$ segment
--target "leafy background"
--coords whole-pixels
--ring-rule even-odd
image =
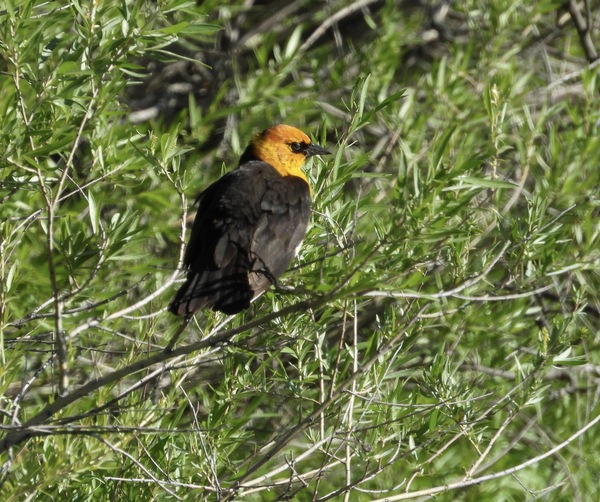
[[[437,500],[593,500],[600,479],[599,392],[600,262],[598,40],[598,2],[431,1],[182,1],[0,2],[0,340],[1,492],[4,500],[406,500],[437,494]],[[174,292],[195,194],[232,167],[252,134],[278,121],[298,126],[335,153],[308,165],[315,199],[310,228],[298,258],[276,288],[255,302],[249,312],[233,317],[203,311],[186,327],[164,310]],[[172,352],[164,348],[180,334]]]

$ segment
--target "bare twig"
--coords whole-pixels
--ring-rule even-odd
[[[281,433],[279,437],[272,443],[268,447],[261,457],[252,465],[248,468],[244,474],[238,478],[232,491],[224,500],[231,500],[237,490],[248,484],[254,484],[265,480],[266,476],[262,475],[246,483],[245,482],[250,476],[264,465],[297,435],[311,424],[333,403],[352,386],[353,382],[355,381],[368,371],[377,361],[380,357],[398,344],[401,339],[405,336],[406,332],[414,326],[420,320],[420,314],[427,309],[431,303],[425,303],[405,324],[398,334],[382,345],[375,355],[373,356],[347,378],[344,382],[340,383],[334,392],[324,401],[319,404],[311,413],[307,415],[295,426]]]
[[[489,454],[493,447],[509,425],[515,418],[516,414],[509,413],[505,420],[495,433],[484,450],[473,464],[466,473],[464,477],[464,481],[471,479],[473,475],[477,470],[482,463]]]
[[[482,272],[451,289],[442,291],[435,293],[416,293],[385,291],[370,291],[362,293],[361,296],[370,297],[411,298],[414,299],[420,298],[433,299],[439,299],[449,297],[459,297],[458,293],[484,280],[493,268],[504,255],[511,243],[509,240],[503,246],[499,252],[491,261]],[[546,286],[544,290],[551,289]],[[536,293],[529,293],[528,296]],[[469,297],[464,298],[469,300]],[[489,298],[495,298],[490,296]]]
[[[590,21],[591,17],[590,5],[586,1],[586,11],[587,21],[583,18],[575,0],[569,0],[568,5],[568,9],[578,34],[582,46],[586,55],[588,62],[592,63],[598,59],[598,55],[591,36],[592,26]]]
[[[149,278],[151,274],[147,274],[138,281],[124,289],[102,300],[77,307],[63,310],[63,314],[66,315],[93,310],[99,307],[107,304],[125,295],[133,289],[137,287]],[[50,318],[54,314],[48,313],[39,314],[39,312],[48,304],[46,302],[23,318],[7,325],[20,328],[25,324],[30,321],[38,319]],[[73,295],[73,292],[69,292],[60,298],[64,301],[68,297]]]
[[[166,492],[177,500],[184,500],[166,486],[170,483],[168,482],[164,482],[154,476],[150,470],[145,467],[145,466],[129,453],[125,451],[117,446],[112,444],[101,436],[95,434],[91,435],[114,451],[127,458],[135,465],[153,480],[155,484],[161,486]]]
[[[49,419],[72,403],[88,395],[94,391],[154,365],[187,354],[228,342],[234,336],[276,319],[295,312],[301,312],[310,307],[315,307],[327,301],[329,297],[317,298],[311,302],[300,302],[262,317],[253,320],[239,327],[212,334],[198,342],[181,347],[175,348],[170,352],[161,351],[141,360],[135,362],[111,373],[95,379],[62,396],[58,397],[20,427],[16,427],[0,441],[0,452],[6,451],[13,446],[31,437],[36,435],[35,428],[46,423]]]
[[[181,335],[185,330],[192,318],[193,317],[189,316],[184,318],[178,330],[174,334],[170,340],[165,348],[165,352],[171,352],[177,341]]]
[[[457,482],[422,490],[394,495],[387,496],[373,502],[393,502],[415,498],[435,495],[436,494],[480,484],[488,481],[501,478],[513,474],[538,463],[547,458],[552,456],[579,438],[600,422],[600,414],[569,437],[551,449],[545,452],[511,468],[507,469],[491,474]]]
[[[355,12],[366,8],[368,5],[379,2],[381,0],[358,0],[343,8],[338,11],[324,21],[311,35],[302,45],[297,53],[302,54],[308,50],[312,45],[332,27],[342,19]]]

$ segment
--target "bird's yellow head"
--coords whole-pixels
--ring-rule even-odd
[[[296,176],[309,183],[302,169],[307,157],[320,154],[331,154],[326,149],[312,142],[306,134],[297,128],[291,126],[280,124],[267,129],[256,135],[242,157],[241,161],[255,159],[263,161],[271,165],[283,176]]]

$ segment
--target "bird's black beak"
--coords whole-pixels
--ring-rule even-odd
[[[310,143],[306,149],[306,153],[307,157],[313,156],[316,155],[320,155],[331,154],[331,152],[317,144],[313,143]]]

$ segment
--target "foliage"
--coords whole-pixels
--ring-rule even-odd
[[[589,501],[597,489],[600,444],[597,436],[600,326],[599,111],[597,64],[586,61],[593,49],[574,16],[553,2],[457,2],[451,7],[393,1],[301,2],[282,5],[182,0],[43,3],[0,3],[0,113],[0,381],[2,492],[5,500],[109,500],[281,500],[400,500],[438,494],[438,500],[519,500],[547,497]],[[299,126],[335,154],[310,164],[314,203],[311,226],[297,260],[275,288],[258,299],[247,313],[228,318],[210,311],[197,314],[171,351],[164,348],[185,327],[165,310],[177,280],[194,195],[232,166],[253,133],[278,121]]]

